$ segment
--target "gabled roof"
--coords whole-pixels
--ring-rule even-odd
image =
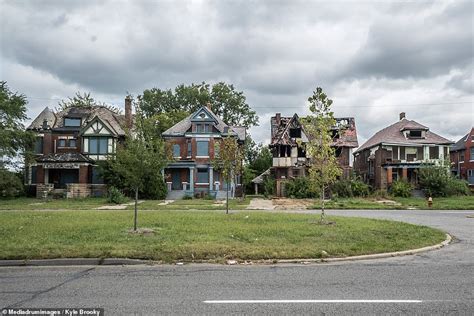
[[[289,130],[293,127],[299,127],[302,129],[302,133],[307,137],[304,130],[304,127],[298,115],[296,113],[291,117],[279,117],[280,122],[278,123],[277,119],[278,115],[271,118],[271,139],[270,146],[279,144],[282,145],[289,145],[294,146],[297,144],[295,139],[290,137]],[[352,117],[346,117],[342,118],[336,118],[336,125],[331,130],[342,130],[344,133],[334,140],[333,146],[342,147],[358,147],[357,133],[355,123],[355,119]]]
[[[200,113],[204,112],[207,114],[216,122],[214,126],[221,133],[226,133],[226,127],[229,131],[229,134],[237,136],[239,140],[245,140],[245,132],[246,128],[238,126],[229,126],[210,110],[207,107],[203,106],[193,113],[161,134],[164,136],[184,136],[191,126],[193,121],[196,121],[196,117],[198,117]],[[210,121],[206,119],[205,121]]]
[[[428,130],[426,130],[426,138],[406,138],[402,131],[408,129],[428,129],[424,126],[415,121],[404,118],[399,121],[381,130],[376,133],[360,147],[355,152],[359,152],[377,145],[385,143],[405,145],[416,144],[433,144],[437,145],[448,144],[452,144],[453,142]]]
[[[469,133],[467,134],[457,141],[454,145],[450,147],[450,151],[452,152],[466,149],[466,145],[465,144],[468,138],[469,134]]]
[[[104,106],[92,106],[90,107],[69,107],[59,112],[55,113],[46,107],[30,125],[27,129],[34,130],[42,130],[43,126],[43,121],[46,119],[51,130],[63,131],[74,130],[80,130],[88,125],[93,120],[97,117],[102,122],[117,136],[124,136],[126,123],[125,120],[125,116],[115,112]],[[81,118],[81,127],[70,127],[64,126],[64,118]]]
[[[268,168],[268,169],[258,176],[251,180],[252,183],[260,184],[264,182],[265,178],[266,177],[270,175],[271,169],[272,168]]]

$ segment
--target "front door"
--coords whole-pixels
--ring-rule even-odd
[[[178,170],[173,170],[172,173],[172,190],[182,190],[180,175],[180,171]]]

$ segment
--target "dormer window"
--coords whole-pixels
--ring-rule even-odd
[[[422,138],[422,131],[420,130],[410,130],[408,136],[410,138]]]
[[[64,121],[64,126],[67,127],[80,127],[81,125],[81,119],[79,118],[65,118]]]

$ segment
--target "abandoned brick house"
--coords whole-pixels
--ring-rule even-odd
[[[47,107],[38,115],[27,129],[36,133],[35,156],[33,163],[26,166],[26,183],[31,189],[36,191],[36,197],[45,197],[50,193],[73,197],[98,196],[104,193],[105,187],[102,180],[98,174],[97,161],[107,159],[108,155],[114,154],[117,143],[123,141],[126,129],[132,127],[133,120],[131,106],[131,99],[125,98],[125,116],[105,106],[77,107],[69,107],[58,112],[53,111]]]
[[[308,171],[309,165],[305,150],[305,143],[309,142],[300,119],[296,113],[291,117],[283,117],[278,112],[271,120],[271,142],[269,146],[273,156],[271,172],[275,180],[276,184],[275,192],[276,196],[285,196],[285,182],[296,177],[304,177]],[[347,117],[345,118],[336,118],[336,126],[332,127],[333,145],[340,166],[343,170],[343,177],[347,178],[351,173],[353,161],[352,150],[358,146],[357,135],[355,121],[353,117]],[[253,180],[258,181],[259,177]]]
[[[399,117],[399,121],[379,131],[369,139],[359,148],[355,152],[354,171],[367,183],[376,189],[388,189],[395,180],[404,179],[416,187],[418,183],[418,173],[420,168],[427,164],[444,164],[446,159],[449,158],[449,147],[452,143],[451,141],[434,133],[427,127],[413,120],[408,120],[403,111]]]
[[[232,126],[228,125],[212,112],[210,105],[202,107],[164,132],[162,136],[167,143],[171,145],[175,161],[168,164],[164,171],[164,176],[168,190],[167,199],[177,199],[187,196],[200,196],[209,195],[215,198],[224,198],[226,194],[226,182],[218,171],[213,168],[212,161],[218,153],[218,144],[220,139],[228,136],[237,138],[239,144],[243,146],[246,135],[246,127]],[[235,175],[229,185],[230,197],[240,196],[242,194],[241,175]]]
[[[464,136],[453,145],[450,149],[450,158],[453,176],[454,175],[462,179],[467,180],[470,186],[474,186],[474,126],[467,135]]]

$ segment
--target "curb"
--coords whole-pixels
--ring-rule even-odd
[[[326,263],[348,261],[368,260],[373,259],[378,259],[411,255],[439,249],[448,245],[452,240],[452,236],[446,233],[446,239],[442,242],[436,245],[430,246],[409,250],[393,252],[385,253],[374,254],[354,256],[347,257],[319,259],[284,259],[276,260],[276,263],[301,263],[305,264],[310,263]]]
[[[157,262],[149,260],[132,259],[122,258],[107,258],[103,259],[97,258],[61,258],[59,259],[45,259],[23,260],[0,260],[0,267],[19,266],[70,266],[93,265],[135,265],[152,264]],[[378,259],[402,256],[412,255],[433,250],[436,250],[446,246],[452,241],[452,236],[446,233],[446,239],[442,242],[438,244],[421,248],[409,250],[394,252],[355,256],[334,258],[318,259],[289,259],[267,260],[258,260],[251,262],[255,264],[292,264],[327,263],[335,262],[352,261]],[[237,263],[232,263],[233,265]]]

